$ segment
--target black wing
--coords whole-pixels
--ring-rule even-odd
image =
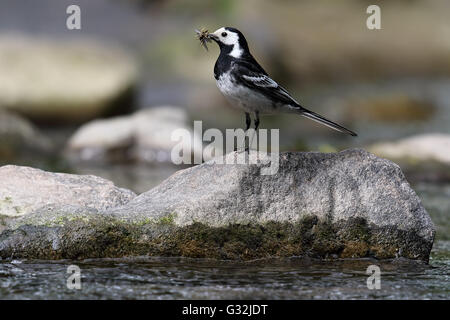
[[[257,91],[274,101],[277,102],[295,107],[300,107],[298,103],[290,96],[288,92],[275,81],[269,77],[265,71],[255,61],[246,61],[241,60],[233,62],[231,67],[233,76],[235,77],[236,81]]]

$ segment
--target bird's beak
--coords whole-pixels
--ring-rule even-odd
[[[216,42],[220,41],[219,40],[219,37],[213,33],[209,33],[208,36],[208,38],[215,41]]]

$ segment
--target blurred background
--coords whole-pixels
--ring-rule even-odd
[[[183,167],[170,164],[170,132],[181,127],[192,130],[194,120],[203,120],[203,129],[244,127],[244,113],[229,106],[216,87],[212,71],[219,49],[212,43],[207,53],[195,38],[194,28],[207,27],[211,32],[222,26],[232,26],[241,30],[246,36],[253,54],[271,76],[290,91],[303,105],[357,132],[358,138],[348,137],[303,118],[286,115],[262,117],[262,128],[280,128],[281,151],[313,151],[332,152],[355,147],[364,148],[399,163],[438,226],[438,237],[449,240],[450,179],[450,2],[446,0],[367,1],[363,0],[333,1],[329,0],[303,1],[222,0],[216,1],[146,0],[39,0],[1,0],[0,5],[0,164],[20,164],[55,171],[97,175],[113,180],[116,185],[144,192]],[[367,6],[377,3],[381,8],[381,31],[366,28]],[[66,9],[71,3],[81,7],[81,30],[68,30]]]

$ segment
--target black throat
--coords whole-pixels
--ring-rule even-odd
[[[214,76],[216,80],[218,80],[221,74],[226,73],[231,67],[231,63],[237,59],[233,57],[228,54],[233,50],[233,46],[232,45],[224,46],[226,45],[221,45],[219,44],[220,49],[220,53],[219,56],[216,61],[214,68]]]
[[[216,61],[214,68],[214,76],[217,81],[220,76],[224,73],[228,72],[231,67],[232,61],[245,60],[255,60],[252,56],[249,51],[248,46],[245,42],[244,47],[239,43],[242,53],[240,58],[236,58],[230,55],[235,45],[225,45],[222,43],[218,43],[220,49],[220,53],[218,58]]]

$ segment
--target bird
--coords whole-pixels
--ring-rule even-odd
[[[257,131],[260,123],[260,114],[292,113],[298,114],[343,133],[353,136],[357,136],[356,133],[312,111],[305,108],[296,101],[287,90],[274,81],[255,59],[250,52],[247,41],[243,34],[238,29],[231,27],[222,27],[214,32],[199,37],[206,49],[206,41],[214,41],[219,47],[220,53],[214,66],[214,76],[218,88],[228,101],[232,104],[243,109],[245,113],[246,131],[251,127],[252,119],[253,114],[255,131]]]

